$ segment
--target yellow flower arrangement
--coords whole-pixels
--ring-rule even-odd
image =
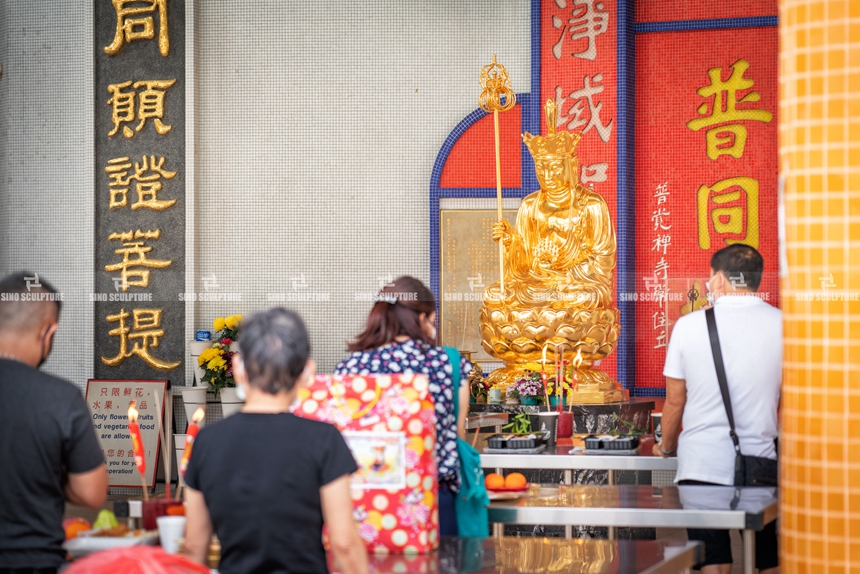
[[[236,387],[232,371],[232,357],[235,353],[229,350],[231,343],[237,340],[242,316],[238,314],[225,317],[218,317],[213,322],[213,327],[217,332],[213,346],[204,350],[198,357],[198,363],[205,371],[201,381],[210,384],[217,395],[223,387]]]

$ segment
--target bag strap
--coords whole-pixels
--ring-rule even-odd
[[[443,347],[452,367],[453,400],[455,421],[458,420],[459,400],[459,389],[461,381],[460,364],[460,354],[457,349],[450,347]]]
[[[709,334],[712,353],[717,376],[730,428],[729,433],[733,443],[736,453],[740,454],[739,438],[736,433],[732,409],[723,360],[716,323],[714,308],[712,307],[705,311],[706,318]]]

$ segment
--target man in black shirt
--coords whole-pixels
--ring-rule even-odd
[[[353,516],[353,505],[349,490],[350,476],[358,467],[343,437],[333,425],[294,416],[288,411],[300,387],[312,380],[315,369],[304,324],[296,313],[275,307],[244,320],[239,341],[241,355],[233,356],[233,371],[236,382],[248,396],[241,412],[199,431],[186,474],[187,521],[185,543],[187,555],[205,564],[213,528],[222,546],[219,570],[222,574],[323,573],[328,572],[322,541],[323,522],[327,526],[333,554],[343,574],[366,574],[368,567],[366,551]]]
[[[67,556],[61,545],[65,539],[62,524],[65,501],[96,508],[102,506],[107,494],[107,472],[103,456],[94,431],[87,406],[79,389],[67,381],[42,373],[38,369],[50,353],[53,337],[58,327],[60,297],[48,283],[31,273],[19,273],[0,280],[0,428],[0,573],[41,574],[54,573]]]

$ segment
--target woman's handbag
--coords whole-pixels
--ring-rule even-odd
[[[455,504],[459,537],[487,537],[489,532],[487,507],[490,501],[486,490],[483,471],[481,466],[480,455],[476,449],[458,436],[457,443],[460,462],[460,491],[456,493]],[[452,367],[453,396],[455,420],[458,420],[460,378],[460,355],[457,350],[449,347],[444,347]]]
[[[734,486],[777,486],[778,478],[778,460],[744,455],[740,451],[739,439],[736,433],[730,398],[713,307],[705,311],[713,357],[722,396],[730,427],[730,434],[736,454]]]

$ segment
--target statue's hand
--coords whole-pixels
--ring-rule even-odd
[[[493,224],[492,233],[493,240],[497,242],[501,241],[504,246],[506,247],[510,245],[512,241],[512,234],[513,230],[511,224],[504,219]]]

